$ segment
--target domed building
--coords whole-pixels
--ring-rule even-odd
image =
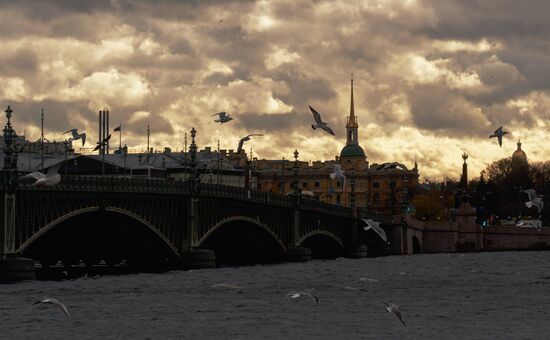
[[[524,176],[527,176],[528,168],[528,163],[526,153],[521,149],[522,143],[518,140],[517,146],[517,150],[513,151],[511,162],[512,172],[518,173],[525,173]]]
[[[527,163],[527,158],[526,154],[521,148],[522,143],[518,139],[517,147],[517,151],[516,149],[512,155],[512,158],[513,160],[522,161],[526,163]]]
[[[351,83],[350,109],[346,127],[346,143],[334,160],[306,162],[300,161],[295,162],[287,160],[256,160],[255,166],[260,173],[258,188],[265,191],[287,194],[294,190],[293,183],[304,193],[324,202],[345,206],[353,206],[359,209],[359,214],[368,213],[387,215],[399,214],[407,209],[410,205],[411,194],[418,183],[418,169],[416,161],[412,169],[408,169],[404,164],[397,162],[391,162],[369,165],[366,153],[359,143],[358,131],[359,127],[354,106],[353,77]],[[297,178],[294,178],[294,167],[295,163],[297,167]],[[338,166],[342,172],[337,176]]]
[[[351,90],[350,113],[347,120],[346,128],[347,136],[346,145],[342,148],[339,159],[343,168],[349,169],[353,167],[356,170],[360,171],[368,168],[368,164],[366,155],[363,149],[359,144],[358,139],[358,125],[354,109],[353,81],[353,77],[351,80]]]

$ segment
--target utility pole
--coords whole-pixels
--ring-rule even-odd
[[[146,160],[146,164],[149,165],[149,156],[150,148],[149,150],[150,142],[150,126],[148,123],[147,130],[147,147]]]
[[[44,112],[42,107],[41,112],[41,171],[45,170],[44,169]]]
[[[220,142],[218,138],[217,143],[217,180],[216,184],[220,184],[221,170],[221,163],[220,146]]]

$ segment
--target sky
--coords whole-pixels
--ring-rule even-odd
[[[488,163],[511,155],[519,138],[530,161],[550,160],[550,114],[550,26],[548,1],[433,0],[327,1],[179,1],[173,0],[139,1],[121,0],[80,2],[69,0],[26,0],[14,2],[0,0],[0,104],[13,107],[15,130],[33,140],[40,138],[40,109],[44,108],[46,138],[62,140],[67,129],[76,128],[87,133],[90,147],[97,141],[98,110],[110,109],[111,128],[123,123],[123,142],[134,151],[145,151],[147,124],[151,125],[151,146],[160,150],[167,146],[180,151],[184,146],[184,135],[195,127],[199,149],[209,145],[215,150],[218,139],[222,149],[236,149],[240,138],[251,133],[263,133],[245,144],[246,151],[261,159],[291,159],[296,148],[302,160],[332,160],[346,143],[345,126],[350,104],[350,76],[354,78],[355,111],[359,125],[359,141],[371,163],[400,162],[411,168],[417,158],[421,178],[460,178],[463,151],[469,154],[470,177],[475,177]],[[317,109],[335,132],[335,137],[311,128],[313,120],[308,104]],[[213,114],[224,110],[235,119],[223,126],[214,122]],[[488,136],[501,125],[508,132],[501,146]]]

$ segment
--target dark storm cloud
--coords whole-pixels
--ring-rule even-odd
[[[441,86],[431,85],[422,86],[416,85],[409,94],[409,100],[415,125],[423,130],[442,131],[446,135],[466,136],[478,133],[486,130],[484,116],[471,107],[454,91],[445,88]]]
[[[32,75],[37,72],[38,68],[39,58],[36,51],[29,47],[24,47],[14,50],[7,50],[0,54],[0,76],[19,77],[23,75]]]
[[[18,131],[22,131],[26,126],[40,126],[41,122],[41,110],[44,109],[45,123],[45,129],[55,134],[55,132],[63,132],[71,128],[83,128],[78,126],[69,126],[69,117],[73,114],[78,113],[90,120],[95,118],[94,113],[86,107],[86,103],[82,102],[64,102],[46,99],[41,101],[27,101],[23,102],[7,101],[7,105],[10,105],[13,111],[14,128]],[[50,139],[62,140],[63,136],[59,134],[58,136],[52,135],[47,137]]]
[[[432,37],[475,40],[487,37],[500,38],[523,38],[527,36],[547,37],[550,32],[550,23],[547,16],[550,11],[550,2],[543,0],[534,0],[527,3],[513,0],[488,1],[482,0],[456,1],[423,0],[423,5],[431,7],[437,18],[437,24],[425,27],[421,29]]]
[[[320,77],[306,74],[302,71],[298,65],[292,64],[283,64],[271,72],[270,73],[273,79],[284,81],[290,89],[287,94],[282,94],[278,96],[286,102],[298,107],[306,107],[306,104],[316,100],[329,101],[335,98],[336,94],[329,81]]]
[[[268,114],[246,113],[239,114],[239,124],[243,127],[245,131],[256,132],[256,131],[265,132],[274,132],[287,131],[295,124],[305,124],[305,119],[296,113],[278,114]]]

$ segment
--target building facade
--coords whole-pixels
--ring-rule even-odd
[[[316,161],[311,163],[291,160],[254,160],[251,166],[259,172],[258,189],[263,191],[283,193],[287,194],[293,192],[293,184],[297,184],[299,190],[324,202],[346,206],[356,206],[359,211],[386,215],[399,214],[409,207],[412,194],[418,182],[418,168],[415,162],[413,169],[408,169],[403,163],[395,162],[369,165],[368,158],[359,142],[359,127],[354,107],[353,78],[351,84],[350,110],[346,126],[346,143],[335,160],[327,161]],[[330,173],[334,173],[336,164],[340,166],[344,173],[344,177],[331,179]]]

